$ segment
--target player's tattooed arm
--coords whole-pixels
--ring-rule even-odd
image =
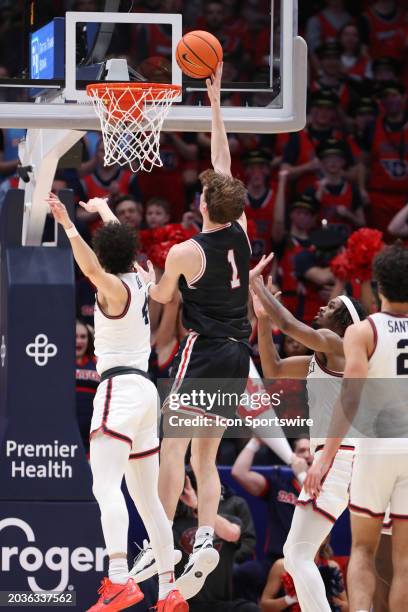
[[[106,272],[102,267],[93,251],[76,230],[75,226],[69,216],[65,206],[54,193],[50,193],[47,199],[51,212],[58,223],[63,226],[69,238],[75,260],[84,275],[90,279],[98,291],[100,301],[108,300],[110,309],[109,314],[116,315],[116,309],[119,314],[126,303],[128,296],[126,288],[119,278]]]
[[[260,300],[266,312],[273,322],[282,332],[306,346],[313,351],[328,354],[334,354],[343,355],[343,343],[341,338],[335,333],[327,329],[315,330],[294,317],[264,285],[263,280],[258,276],[251,279],[251,287]]]
[[[119,221],[110,208],[106,198],[95,197],[91,199],[87,202],[80,201],[79,204],[86,212],[91,213],[98,213],[104,223],[113,222],[119,223]]]
[[[251,289],[254,311],[258,320],[258,341],[263,373],[265,378],[306,378],[311,357],[309,356],[299,356],[286,358],[282,359],[279,355],[273,340],[270,319],[261,301],[254,291]],[[272,280],[269,276],[268,283],[268,288],[271,292],[272,284]],[[280,292],[274,296],[279,296]]]

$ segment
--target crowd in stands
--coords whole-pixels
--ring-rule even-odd
[[[273,135],[229,134],[234,174],[242,179],[248,190],[246,207],[253,264],[272,249],[275,255],[269,272],[284,304],[301,320],[311,323],[319,307],[343,292],[365,301],[364,284],[371,280],[350,278],[332,264],[353,231],[366,227],[381,231],[386,242],[408,239],[408,120],[407,92],[408,62],[408,2],[404,0],[323,0],[319,1],[299,0],[299,29],[309,45],[308,107],[306,128],[297,133]],[[100,221],[78,203],[96,196],[106,197],[120,222],[132,225],[140,241],[135,258],[141,263],[151,258],[160,276],[169,246],[200,232],[200,173],[210,166],[210,134],[162,133],[161,142],[162,167],[149,174],[134,174],[126,167],[103,165],[104,147],[99,133],[89,132],[82,142],[82,162],[79,168],[57,171],[53,187],[58,192],[68,188],[74,191],[77,207],[77,227],[89,243]],[[299,489],[297,479],[277,468],[270,479],[251,471],[252,462],[268,464],[276,459],[263,449],[249,449],[245,441],[227,440],[220,450],[219,463],[233,465],[233,476],[249,494],[264,498],[270,510],[271,541],[264,560],[254,560],[255,534],[248,505],[225,486],[220,504],[220,519],[216,530],[222,555],[220,564],[190,609],[199,612],[211,608],[243,611],[298,610],[295,593],[281,561],[282,549]],[[224,79],[230,82],[261,78],[269,69],[269,0],[134,0],[131,11],[139,12],[183,12],[185,30],[206,29],[219,37],[225,52]],[[93,397],[98,383],[92,339],[94,293],[89,281],[77,275],[76,367],[78,420],[85,446],[88,450],[88,429]],[[152,350],[150,369],[153,380],[169,377],[172,362],[184,333],[178,296],[167,305],[151,304]],[[17,74],[16,44],[9,43],[20,36],[16,3],[0,1],[0,78]],[[25,131],[5,128],[0,131],[0,198],[17,183],[17,144]],[[172,51],[168,32],[159,26],[149,26],[142,31],[145,48],[136,60],[161,57],[163,61],[148,64],[159,80],[165,79],[166,59]],[[179,547],[187,554],[196,522],[193,474],[188,473],[174,528],[176,542],[188,537]],[[325,545],[316,560],[332,589],[332,610],[348,610],[339,570]],[[76,10],[100,10],[99,0],[43,1],[43,23],[70,7]],[[307,354],[307,349],[285,337],[276,329],[272,333],[282,355]],[[249,303],[255,364],[260,369],[255,316]],[[132,58],[134,40],[118,40],[116,51]],[[308,440],[296,440],[293,451],[309,461]],[[241,104],[239,97],[225,94],[223,104]],[[268,104],[261,92],[250,103]]]

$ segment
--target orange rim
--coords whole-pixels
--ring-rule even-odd
[[[106,106],[108,111],[112,111],[112,107],[115,106],[114,113],[117,115],[128,112],[138,99],[138,93],[140,99],[147,90],[148,94],[145,99],[146,102],[153,102],[161,99],[164,93],[171,91],[173,99],[181,93],[181,86],[171,84],[151,83],[138,83],[120,82],[116,83],[102,82],[87,85],[86,90],[89,97],[101,99]],[[132,117],[136,119],[142,114],[142,110],[136,106],[133,113],[131,113]],[[110,96],[104,99],[104,95],[109,92]]]

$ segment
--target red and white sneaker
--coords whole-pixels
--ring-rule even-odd
[[[106,611],[116,612],[127,608],[140,602],[145,596],[132,578],[129,578],[126,584],[112,583],[106,576],[102,581],[98,592],[100,596],[96,604],[87,610],[87,612],[95,612]]]
[[[157,612],[188,612],[189,606],[178,590],[172,590],[166,597],[165,599],[159,600],[153,610]]]

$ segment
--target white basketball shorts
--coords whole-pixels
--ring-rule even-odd
[[[133,373],[113,377],[101,382],[98,387],[94,400],[94,407],[91,425],[91,439],[98,431],[129,444],[131,451],[130,458],[141,458],[157,452],[159,448],[158,431],[158,397],[156,388],[152,382],[143,376]]]
[[[313,509],[333,523],[335,522],[347,507],[349,502],[349,491],[354,454],[353,448],[349,446],[347,450],[339,449],[333,461],[322,482],[322,490],[317,498],[313,498],[308,495],[303,488],[297,501],[298,505],[303,506],[312,505]],[[322,451],[318,450],[315,454],[315,461],[318,459]]]
[[[408,453],[390,454],[357,454],[354,461],[350,492],[350,510],[355,514],[370,517],[384,519],[387,507],[390,503],[390,519],[408,519]]]

